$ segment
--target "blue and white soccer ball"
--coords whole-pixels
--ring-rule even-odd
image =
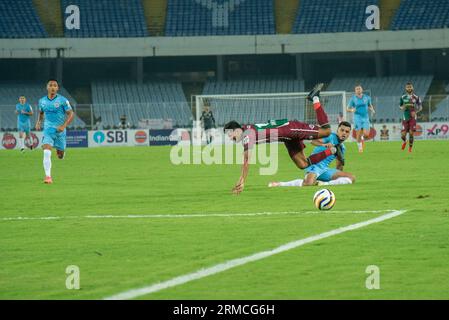
[[[320,210],[328,210],[332,209],[335,204],[336,200],[334,193],[331,190],[327,189],[321,189],[314,194],[313,200],[316,208]]]

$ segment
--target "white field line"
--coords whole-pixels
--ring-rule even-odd
[[[169,280],[157,283],[147,286],[122,292],[105,298],[107,300],[122,300],[131,299],[163,290],[172,287],[180,285],[234,268],[248,263],[266,258],[304,245],[316,241],[336,235],[349,231],[354,230],[390,219],[400,215],[406,212],[406,210],[400,210],[398,211],[393,211],[375,218],[336,229],[306,238],[287,243],[272,250],[259,252],[248,256],[231,260],[203,269],[198,270],[194,272],[173,278]]]
[[[131,215],[96,215],[74,216],[58,216],[36,217],[8,217],[0,218],[0,221],[5,221],[50,220],[75,219],[140,219],[175,218],[190,218],[213,217],[243,217],[260,216],[283,215],[293,215],[316,214],[321,211],[296,211],[274,212],[239,213],[209,213],[187,214],[155,214],[137,215],[139,214]],[[389,210],[370,210],[362,211],[364,210],[352,211],[331,211],[325,213],[347,213],[354,214],[377,213],[381,213],[395,211],[391,209]]]

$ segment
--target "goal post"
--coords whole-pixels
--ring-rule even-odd
[[[203,136],[200,118],[205,107],[208,106],[212,112],[216,121],[217,127],[223,127],[225,123],[234,120],[242,124],[264,123],[270,120],[277,119],[282,119],[295,120],[313,124],[317,122],[315,113],[312,103],[306,100],[308,92],[294,92],[290,93],[230,94],[214,94],[198,95],[192,96],[192,100],[195,104],[195,122],[192,129],[196,132],[195,136],[199,137]],[[340,114],[347,120],[346,114],[347,100],[345,91],[324,91],[320,93],[320,99],[329,118],[331,124],[338,124],[338,118]]]

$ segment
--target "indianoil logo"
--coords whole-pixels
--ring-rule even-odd
[[[141,130],[142,131],[137,131],[135,134],[135,139],[136,143],[142,144],[146,142],[147,142],[148,136],[146,132]]]

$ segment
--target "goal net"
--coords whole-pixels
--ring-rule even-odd
[[[306,100],[308,92],[299,92],[295,93],[275,93],[253,94],[199,95],[191,97],[196,106],[196,121],[193,129],[197,132],[202,132],[203,127],[200,118],[205,107],[209,107],[212,112],[215,119],[217,128],[221,128],[229,121],[234,120],[242,124],[264,123],[270,120],[279,119],[297,120],[311,124],[317,124],[315,112],[312,103]],[[329,118],[331,124],[338,124],[339,117],[346,119],[346,91],[328,91],[326,92],[321,92],[321,101]]]

